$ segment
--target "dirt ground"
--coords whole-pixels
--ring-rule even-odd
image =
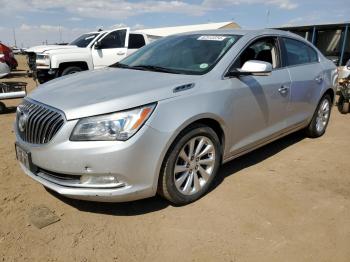
[[[15,107],[5,114],[0,115],[0,261],[65,261],[319,261],[350,261],[350,114],[342,115],[334,108],[327,133],[321,139],[308,139],[298,132],[224,165],[221,170],[215,186],[210,193],[198,201],[185,207],[175,207],[158,197],[127,203],[111,204],[87,202],[65,199],[47,191],[42,186],[25,175],[20,169],[15,159],[13,124],[15,116]],[[39,230],[30,223],[28,218],[31,207],[45,204],[60,217],[61,221]],[[27,80],[31,91],[36,85],[31,79],[20,77],[20,72],[16,72],[9,80]],[[7,106],[15,106],[20,100],[5,101]],[[20,66],[23,70],[24,57],[20,57]]]

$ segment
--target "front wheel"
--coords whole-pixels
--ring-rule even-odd
[[[81,70],[83,69],[77,66],[71,66],[66,68],[62,71],[61,76],[63,76],[76,73],[79,72],[83,71]]]
[[[202,197],[208,190],[219,168],[221,159],[221,148],[220,141],[216,133],[209,127],[202,125],[195,125],[183,131],[173,144],[164,160],[160,176],[158,190],[160,194],[171,202],[178,205],[182,205],[190,203]]]
[[[305,130],[308,137],[312,138],[316,138],[322,136],[325,132],[328,125],[331,112],[331,108],[332,104],[330,95],[326,94],[321,99],[318,105],[311,121],[309,125]]]

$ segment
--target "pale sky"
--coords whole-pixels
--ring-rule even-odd
[[[98,0],[94,1],[82,0],[0,0],[0,41],[10,45],[14,45],[13,28],[16,34],[17,46],[27,47],[40,44],[46,41],[50,43],[60,42],[60,34],[64,42],[69,42],[82,33],[102,28],[106,29],[120,25],[126,25],[135,29],[193,24],[213,22],[221,22],[233,20],[244,28],[253,28],[276,27],[287,25],[295,25],[327,23],[350,21],[350,7],[349,0],[247,0],[176,0],[172,1],[158,0],[148,0],[144,1],[132,0]]]

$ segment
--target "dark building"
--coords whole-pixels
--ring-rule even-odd
[[[348,23],[328,24],[286,27],[278,28],[279,29],[289,31],[299,35],[311,42],[329,59],[333,61],[336,65],[340,66],[344,66],[350,58],[350,34],[349,30],[350,22]]]

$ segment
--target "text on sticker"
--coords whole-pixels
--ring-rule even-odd
[[[199,40],[214,41],[222,41],[227,38],[224,36],[217,36],[211,35],[207,35],[205,36],[201,36],[196,39]]]

